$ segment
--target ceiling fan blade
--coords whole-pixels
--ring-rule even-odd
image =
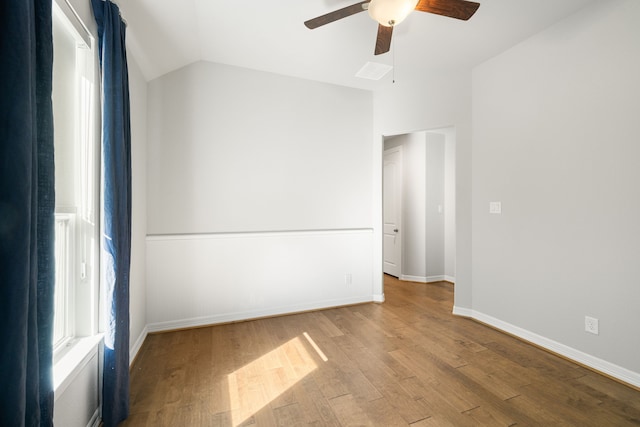
[[[415,10],[426,12],[463,20],[467,20],[472,17],[480,5],[479,3],[463,0],[420,0],[415,8]]]
[[[392,37],[393,27],[389,27],[379,24],[376,42],[375,50],[374,54],[377,55],[385,53],[390,50],[391,41]]]
[[[309,28],[309,29],[313,29],[338,20],[358,13],[366,10],[365,4],[369,4],[370,0],[366,0],[326,14],[312,19],[304,22],[305,26]]]

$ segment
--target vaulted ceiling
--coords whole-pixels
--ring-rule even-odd
[[[393,72],[378,81],[356,78],[355,74],[364,64],[371,61],[395,66],[395,80],[421,78],[432,73],[472,67],[503,51],[593,2],[607,0],[475,0],[482,4],[476,13],[468,22],[415,11],[395,28],[391,52],[377,56],[373,54],[378,24],[364,12],[313,30],[308,29],[302,24],[306,20],[357,2],[357,0],[283,0],[248,3],[232,0],[119,0],[119,4],[128,26],[127,38],[130,50],[148,81],[199,60],[204,60],[358,88],[371,89],[390,84]]]

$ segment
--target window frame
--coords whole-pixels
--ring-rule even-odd
[[[52,0],[53,19],[58,21],[58,29],[63,28],[76,41],[73,83],[73,101],[64,101],[68,105],[73,104],[73,118],[59,116],[58,120],[72,120],[71,131],[67,133],[71,142],[60,142],[72,145],[64,148],[72,150],[73,176],[73,201],[72,206],[56,205],[56,222],[64,218],[69,226],[69,245],[66,283],[56,283],[56,288],[64,289],[65,296],[56,303],[56,312],[60,312],[64,303],[64,315],[57,327],[64,327],[64,337],[56,336],[57,340],[54,344],[54,373],[57,364],[87,337],[92,337],[92,342],[99,335],[98,312],[99,305],[100,239],[100,135],[99,106],[100,98],[97,59],[97,45],[90,32],[66,0]],[[54,36],[54,74],[56,67],[56,49]],[[56,125],[55,94],[54,89],[54,126]],[[60,262],[56,258],[56,269]]]

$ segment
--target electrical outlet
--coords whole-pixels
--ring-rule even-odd
[[[585,331],[594,334],[598,335],[599,333],[599,322],[597,318],[589,317],[590,316],[585,316]]]
[[[348,273],[349,274],[345,274],[345,285],[351,285],[352,283],[352,274]]]

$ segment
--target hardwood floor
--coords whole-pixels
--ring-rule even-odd
[[[122,426],[290,426],[305,425],[328,426],[533,426],[640,426],[640,392],[480,324],[452,315],[453,286],[447,283],[419,284],[385,277],[385,304],[367,304],[211,327],[149,335],[132,367],[131,380],[131,416]]]

